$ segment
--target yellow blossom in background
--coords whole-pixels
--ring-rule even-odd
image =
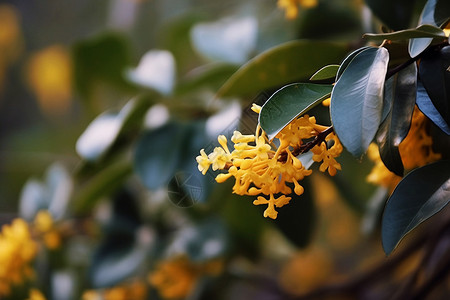
[[[332,257],[322,249],[317,247],[312,247],[298,252],[290,259],[284,265],[279,276],[279,282],[281,287],[290,294],[299,295],[312,290],[327,281],[333,269],[332,262]]]
[[[159,262],[154,271],[149,274],[149,281],[152,286],[157,289],[159,295],[166,299],[182,299],[191,294],[199,278],[206,275],[218,275],[222,270],[223,263],[219,260],[215,260],[200,264],[192,262],[187,257],[176,257],[176,258]]]
[[[297,157],[303,151],[308,151],[311,147],[314,154],[313,160],[322,163],[319,169],[323,172],[327,170],[330,175],[334,176],[341,166],[335,159],[344,150],[336,135],[331,132],[328,127],[317,124],[314,117],[306,115],[294,120],[276,135],[280,143],[271,143],[262,129],[258,126],[254,135],[244,135],[238,131],[234,131],[231,141],[234,145],[233,151],[229,150],[227,138],[221,134],[217,139],[221,147],[215,147],[212,153],[207,156],[203,148],[197,158],[198,168],[204,175],[211,164],[213,171],[220,170],[227,171],[216,176],[216,181],[220,183],[225,181],[231,177],[235,177],[235,183],[232,192],[241,195],[250,195],[254,196],[262,194],[266,196],[259,196],[253,201],[253,205],[268,205],[263,215],[273,219],[277,218],[278,213],[275,208],[279,208],[289,203],[292,198],[285,196],[294,193],[298,195],[303,194],[304,189],[299,182],[311,174],[313,170],[307,170]],[[261,109],[258,105],[253,105],[252,110],[259,113]],[[317,139],[315,147],[309,146],[312,139]],[[274,196],[279,193],[284,195]]]
[[[278,0],[277,5],[280,8],[285,10],[285,15],[287,19],[293,19],[297,17],[300,5],[303,8],[311,8],[317,6],[318,2],[318,0]]]
[[[60,45],[54,45],[40,51],[31,56],[28,62],[27,69],[27,76],[30,87],[35,94],[42,110],[47,115],[52,116],[56,116],[64,114],[68,111],[70,105],[72,93],[72,64],[69,52],[66,48]]]
[[[29,294],[29,298],[26,300],[46,300],[45,296],[39,290],[35,289],[31,289]]]
[[[6,71],[8,66],[12,63],[16,61],[21,54],[23,50],[23,39],[20,27],[20,17],[18,12],[13,5],[5,4],[0,4],[0,91],[2,90],[4,83]]]
[[[423,166],[427,164],[438,160],[441,158],[441,154],[434,152],[432,148],[433,142],[431,136],[427,133],[429,123],[428,119],[416,106],[414,110],[410,129],[407,136],[399,145],[399,151],[405,170],[410,170],[414,168]],[[368,156],[375,164],[371,172],[367,177],[367,181],[382,186],[387,187],[390,192],[392,192],[396,185],[400,182],[401,178],[388,170],[381,160],[378,148],[375,144],[370,144],[368,151]]]
[[[143,300],[147,299],[148,289],[146,284],[139,280],[133,280],[133,281],[121,284],[117,286],[112,287],[98,290],[89,290],[84,292],[82,296],[82,300]]]
[[[61,239],[60,235],[57,230],[54,226],[53,219],[49,211],[41,210],[36,215],[34,222],[34,228],[38,233],[38,234],[42,235],[45,244],[48,248],[53,250],[58,248],[61,244]]]
[[[9,225],[4,225],[0,234],[0,297],[9,294],[12,286],[15,285],[19,285],[29,278],[33,275],[33,270],[30,265],[31,262],[35,257],[37,253],[37,244],[32,240],[28,224],[23,219],[16,219]]]

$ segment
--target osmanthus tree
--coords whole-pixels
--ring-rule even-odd
[[[332,299],[342,296],[359,299],[421,299],[437,290],[437,296],[448,295],[448,287],[440,285],[448,275],[450,260],[448,248],[450,221],[447,204],[450,199],[450,2],[445,0],[412,1],[400,0],[365,0],[381,30],[355,37],[353,18],[346,9],[338,10],[335,1],[280,0],[277,5],[285,10],[287,18],[295,18],[301,7],[311,9],[301,27],[301,37],[311,37],[320,30],[341,31],[352,36],[351,42],[311,39],[292,40],[258,51],[256,45],[256,21],[251,18],[227,18],[215,23],[203,23],[193,15],[164,30],[164,50],[153,50],[144,55],[136,68],[131,68],[124,36],[111,33],[78,42],[73,46],[74,74],[76,87],[88,110],[96,112],[96,98],[109,87],[135,96],[118,111],[107,110],[95,118],[77,140],[76,151],[81,159],[72,173],[60,164],[50,166],[43,181],[32,179],[24,187],[20,201],[20,218],[1,231],[0,240],[9,249],[21,249],[25,244],[31,251],[0,251],[0,297],[71,299],[263,299],[267,298]],[[374,237],[379,229],[385,255],[379,263],[355,274],[349,271],[361,267],[364,254],[327,251],[311,243],[314,237],[324,244],[317,220],[322,207],[331,208],[324,223],[350,218],[348,214],[329,200],[317,199],[319,194],[330,194],[330,181],[351,209],[372,220]],[[340,229],[333,241],[341,244],[359,228],[344,222],[328,230]],[[279,256],[303,249],[288,272],[281,271]],[[317,16],[324,13],[346,21],[339,24],[316,22]],[[196,51],[215,62],[192,70],[192,66],[203,61]],[[366,250],[376,246],[366,238],[356,248]],[[381,187],[375,191],[366,187],[365,171],[370,172],[366,180]],[[34,278],[28,270],[33,260],[40,277]],[[413,238],[399,245],[408,233],[414,230]],[[227,32],[245,33],[240,40]],[[233,43],[238,52],[229,51],[227,43]],[[230,102],[228,98],[239,98],[241,102]],[[12,256],[21,264],[10,264]]]

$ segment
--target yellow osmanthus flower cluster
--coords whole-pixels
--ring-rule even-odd
[[[304,8],[311,8],[317,6],[318,2],[318,0],[278,0],[277,5],[280,8],[285,10],[285,15],[287,19],[293,19],[297,17],[299,9],[299,5],[300,6]]]
[[[414,168],[423,166],[429,163],[437,161],[441,158],[441,154],[434,152],[432,148],[433,142],[431,137],[427,131],[429,120],[416,106],[414,110],[410,129],[407,136],[399,145],[399,150],[403,165],[406,170],[410,170]],[[371,172],[367,177],[367,181],[388,188],[391,193],[394,190],[395,186],[400,182],[401,178],[388,170],[384,165],[380,157],[378,148],[375,144],[371,144],[368,150],[368,156],[375,164]]]
[[[40,291],[36,289],[31,289],[29,292],[29,298],[26,300],[46,300],[46,298],[41,291]]]
[[[52,250],[57,249],[61,244],[61,237],[57,229],[55,228],[53,219],[50,213],[46,210],[40,210],[36,215],[34,222],[34,228],[38,234],[42,236],[44,242],[47,247]]]
[[[152,286],[157,289],[160,296],[165,299],[183,299],[192,293],[198,280],[202,276],[214,276],[220,274],[223,268],[223,262],[220,260],[215,260],[202,263],[195,263],[183,256],[175,257],[175,258],[160,262],[156,267],[154,271],[149,274],[149,281]]]
[[[30,264],[37,254],[37,244],[32,239],[29,226],[23,219],[16,219],[9,225],[4,225],[0,234],[0,297],[10,294],[12,286],[18,285],[30,278],[34,274]]]
[[[82,300],[127,300],[131,299],[136,300],[142,300],[147,299],[148,290],[147,286],[144,282],[137,280],[132,281],[112,287],[99,290],[89,290],[84,292],[82,296]]]
[[[279,141],[278,146],[268,140],[266,135],[258,124],[255,135],[244,135],[236,130],[230,140],[234,143],[234,151],[229,151],[227,138],[223,135],[218,136],[218,141],[221,147],[216,147],[208,156],[202,148],[196,159],[198,163],[198,169],[205,175],[211,165],[213,171],[220,170],[227,171],[216,176],[216,181],[220,183],[231,177],[235,178],[233,193],[241,195],[250,195],[254,196],[262,194],[269,197],[258,196],[252,204],[259,205],[264,204],[269,205],[264,212],[264,217],[276,218],[278,214],[274,207],[279,208],[289,203],[292,198],[286,196],[293,192],[300,196],[305,190],[299,182],[312,173],[312,170],[307,170],[296,156],[309,150],[313,152],[313,161],[322,163],[319,169],[323,172],[327,171],[333,177],[342,166],[334,159],[341,154],[343,148],[337,136],[328,127],[317,124],[315,118],[305,115],[294,120],[278,133],[276,137]],[[255,104],[252,108],[258,114],[261,108]],[[307,144],[311,139],[315,139],[313,144]],[[293,184],[293,191],[287,183]],[[274,196],[280,193],[283,194],[278,197]],[[312,149],[307,148],[311,145]]]

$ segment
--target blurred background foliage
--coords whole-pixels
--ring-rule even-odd
[[[244,133],[253,133],[258,117],[248,109],[252,102],[261,104],[278,88],[294,81],[305,81],[323,65],[340,63],[347,54],[366,43],[360,38],[364,32],[380,32],[382,22],[394,29],[408,28],[416,22],[425,1],[364,1],[358,0],[312,1],[313,5],[300,5],[297,19],[288,19],[275,0],[227,1],[188,0],[101,0],[56,1],[15,0],[0,2],[0,220],[4,225],[18,216],[33,224],[47,223],[34,233],[42,247],[34,262],[35,274],[8,294],[11,299],[26,299],[30,287],[39,290],[49,299],[278,299],[302,295],[324,285],[362,299],[380,299],[389,296],[399,280],[406,278],[418,261],[411,256],[409,261],[398,264],[395,255],[386,261],[379,240],[378,228],[380,213],[387,192],[365,182],[373,164],[364,158],[358,161],[345,152],[340,159],[343,169],[334,179],[318,174],[305,181],[305,193],[280,212],[277,220],[263,219],[261,209],[252,205],[250,199],[232,194],[230,184],[216,185],[212,175],[198,172],[195,158],[201,148],[213,149],[218,133],[230,136],[237,127]],[[313,113],[320,124],[330,124],[327,108],[317,107]],[[444,287],[436,291],[437,298],[449,291]],[[51,214],[42,218],[41,211]]]

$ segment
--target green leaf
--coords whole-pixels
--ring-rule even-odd
[[[420,17],[419,24],[429,24],[434,25],[440,27],[443,23],[449,19],[450,15],[450,3],[446,0],[428,0],[423,9]]]
[[[420,63],[419,71],[419,75],[424,86],[433,104],[444,119],[448,125],[450,122],[450,73],[449,69],[450,63],[450,46],[446,46],[439,50],[431,52],[424,53]]]
[[[92,121],[77,141],[76,146],[77,153],[84,159],[91,162],[95,162],[103,158],[111,148],[119,137],[122,136],[139,127],[147,110],[151,103],[145,98],[136,98],[129,101],[118,113],[106,112],[102,114]]]
[[[395,30],[400,30],[409,27],[413,12],[414,8],[414,1],[406,0],[366,0],[365,2],[379,19],[384,23],[391,28]]]
[[[384,48],[369,48],[359,52],[350,63],[334,86],[331,97],[331,108],[330,106],[331,117],[334,129],[342,143],[347,149],[351,153],[355,156],[360,156],[365,152],[372,141],[377,131],[381,121],[382,115],[383,90],[389,57],[388,51]]]
[[[74,62],[74,71],[75,83],[78,89],[83,96],[88,97],[93,91],[93,87],[100,82],[106,82],[117,87],[128,88],[129,86],[125,81],[123,73],[126,68],[130,65],[131,61],[128,48],[128,43],[123,36],[115,33],[110,33],[98,36],[77,43],[73,48]]]
[[[43,209],[49,211],[54,219],[60,219],[65,215],[69,201],[73,188],[73,182],[67,170],[60,163],[53,163],[46,171],[44,182],[34,179],[28,180],[22,190],[19,202],[19,212],[21,217],[29,221],[33,220],[38,211]]]
[[[238,70],[221,88],[218,92],[218,97],[226,97],[235,96],[252,95],[266,89],[278,87],[290,83],[309,79],[314,72],[324,65],[336,63],[341,60],[347,50],[346,46],[340,43],[303,41],[293,41],[277,46],[266,51],[252,59]]]
[[[367,46],[355,50],[348,55],[342,62],[338,70],[336,77],[336,81],[340,78],[342,74],[345,70],[349,64],[355,57],[356,55],[365,50],[371,48]]]
[[[427,24],[440,27],[450,16],[450,5],[448,0],[428,0],[423,9],[419,21],[419,25]],[[408,50],[412,58],[416,57],[426,49],[432,42],[434,38],[412,38],[409,42]]]
[[[424,24],[414,29],[409,29],[390,33],[376,34],[367,33],[363,35],[363,39],[364,38],[377,41],[384,40],[398,41],[396,40],[405,40],[413,38],[423,38],[427,37],[436,38],[446,38],[444,31],[438,27],[432,25]]]
[[[193,262],[202,262],[221,257],[223,257],[229,246],[228,233],[224,223],[218,218],[208,218],[193,226],[186,226],[179,231],[175,233],[171,242],[165,252],[169,256],[187,255]]]
[[[312,75],[310,79],[308,80],[313,81],[322,80],[334,78],[336,75],[339,68],[339,65],[329,65],[322,68]]]
[[[262,107],[259,117],[259,122],[271,141],[285,126],[286,126],[293,120],[300,115],[305,113],[309,110],[314,107],[330,95],[332,89],[332,85],[322,85],[305,83],[289,84],[273,94]]]
[[[450,179],[449,177],[450,161],[440,161],[435,163],[424,166],[411,172],[400,182],[387,202],[383,215],[382,222],[382,241],[384,250],[386,254],[390,254],[397,246],[404,236],[423,222],[444,208],[450,200]]]
[[[137,144],[134,157],[134,168],[137,174],[146,187],[150,189],[156,189],[168,184],[176,172],[180,162],[180,154],[184,147],[182,141],[186,131],[182,125],[172,122],[163,126],[147,132],[142,135]]]
[[[429,97],[427,92],[422,83],[421,80],[418,80],[417,89],[417,96],[416,103],[418,107],[421,111],[423,113],[437,126],[444,132],[448,135],[450,135],[450,127],[448,123],[444,119],[439,112],[435,107]]]
[[[105,232],[104,237],[99,246],[94,253],[89,272],[92,283],[95,287],[105,287],[113,285],[135,274],[139,271],[139,267],[147,257],[151,244],[145,241],[140,241],[136,233],[139,227],[142,223],[137,200],[135,195],[128,190],[123,189],[114,195],[112,202],[112,215],[105,227]]]
[[[379,147],[381,159],[386,167],[392,172],[402,177],[404,170],[398,147],[408,133],[416,100],[416,92],[417,68],[414,62],[406,68],[402,70],[387,80],[385,84],[384,101],[390,107],[388,115],[381,125],[377,134],[377,140]]]

